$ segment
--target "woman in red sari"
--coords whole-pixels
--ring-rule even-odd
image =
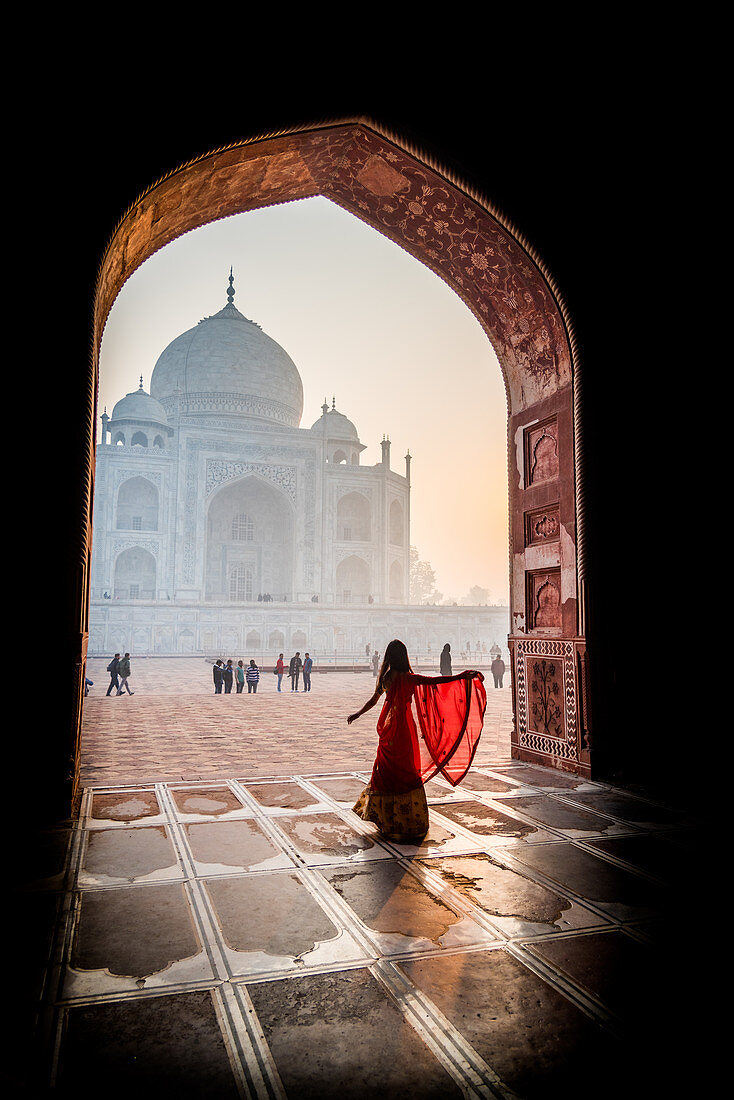
[[[428,832],[428,809],[423,784],[440,772],[454,787],[464,778],[472,762],[482,728],[486,699],[482,673],[472,670],[453,676],[428,677],[413,674],[404,642],[395,639],[387,646],[374,694],[361,709],[347,718],[349,725],[375,705],[384,692],[385,699],[377,726],[379,745],[370,781],[352,809],[361,817],[373,822],[387,839],[404,843],[419,842]]]

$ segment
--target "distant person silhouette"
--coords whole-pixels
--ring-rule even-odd
[[[303,688],[304,692],[310,692],[311,688],[311,673],[313,662],[308,652],[306,651],[303,666]]]
[[[119,677],[118,673],[120,654],[116,653],[108,665],[107,670],[110,674],[110,684],[106,693],[107,697],[113,692],[113,688],[117,693],[119,690]]]
[[[223,662],[218,658],[213,667],[213,675],[214,689],[217,694],[222,693],[223,677]]]
[[[234,676],[233,662],[229,659],[224,668],[223,673],[224,693],[231,693],[233,684]]]
[[[126,688],[129,695],[135,694],[130,690],[128,681],[130,674],[130,655],[127,651],[124,656],[120,660],[118,666],[118,671],[120,678],[119,687],[117,693],[118,696],[123,694]]]
[[[440,674],[443,676],[452,676],[452,663],[450,645],[451,644],[447,643],[444,646],[440,656]]]
[[[260,674],[259,668],[256,664],[254,659],[251,659],[250,663],[246,671],[246,677],[248,689],[248,693],[256,693]]]
[[[300,651],[297,651],[295,655],[291,658],[289,665],[289,676],[291,680],[291,691],[299,691],[298,685],[299,681],[300,671],[302,667],[302,661],[300,657]]]
[[[504,661],[498,656],[491,662],[491,669],[494,680],[494,688],[503,688],[503,677],[506,667]]]

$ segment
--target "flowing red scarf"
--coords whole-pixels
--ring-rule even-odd
[[[464,778],[474,757],[481,732],[486,705],[486,693],[481,672],[470,676],[462,675],[446,678],[427,677],[408,673],[397,674],[387,692],[377,726],[379,744],[371,781],[371,789],[384,793],[406,793],[440,773],[455,787]]]

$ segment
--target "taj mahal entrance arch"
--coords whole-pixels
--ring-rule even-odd
[[[265,206],[318,196],[327,198],[392,240],[444,280],[474,314],[491,342],[502,369],[508,408],[507,430],[510,531],[509,557],[511,628],[509,638],[515,711],[511,750],[515,758],[589,775],[592,767],[587,691],[582,427],[580,417],[580,374],[572,327],[552,277],[527,241],[483,196],[396,135],[367,120],[340,120],[259,136],[216,149],[180,166],[149,187],[123,215],[101,260],[97,283],[94,317],[93,371],[97,382],[102,334],[107,316],[123,284],[146,259],[184,233],[214,221]]]

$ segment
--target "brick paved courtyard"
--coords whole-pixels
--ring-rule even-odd
[[[110,675],[105,671],[108,659],[90,659],[87,672],[94,685],[85,701],[82,744],[82,781],[85,786],[251,775],[291,774],[295,770],[307,773],[371,767],[377,742],[376,728],[377,709],[349,728],[345,716],[358,709],[374,690],[374,680],[370,672],[314,672],[311,693],[290,693],[288,678],[284,678],[280,695],[276,690],[277,678],[270,672],[262,675],[257,694],[213,695],[212,666],[201,658],[133,658],[130,682],[134,695],[106,696]],[[488,705],[476,762],[509,760],[512,713],[511,688],[493,689],[491,675],[486,674]]]

